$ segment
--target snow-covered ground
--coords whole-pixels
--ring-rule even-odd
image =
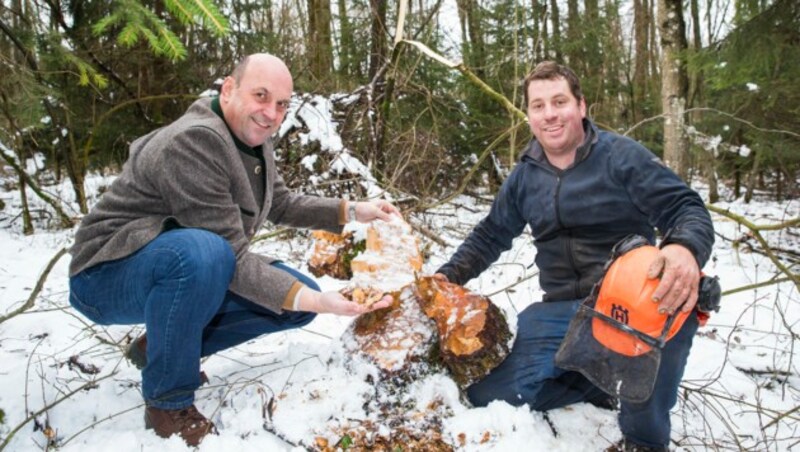
[[[41,427],[49,426],[60,450],[181,450],[186,447],[176,436],[166,441],[143,429],[139,371],[122,358],[122,346],[142,331],[141,327],[101,327],[92,324],[68,306],[67,255],[55,265],[32,309],[0,325],[0,408],[6,414],[0,432],[8,450],[38,450],[48,442]],[[800,297],[790,282],[724,296],[722,309],[696,337],[673,422],[674,446],[698,451],[713,445],[722,449],[788,450],[800,440],[797,406],[800,401],[800,380],[794,355],[800,317]],[[330,431],[330,425],[363,418],[363,404],[375,391],[365,380],[366,370],[345,367],[339,337],[352,319],[323,314],[305,329],[264,337],[207,359],[202,366],[212,381],[197,392],[197,406],[217,423],[220,434],[204,440],[199,450],[293,450],[291,443],[309,443]],[[583,404],[549,412],[551,427],[541,414],[497,402],[485,408],[470,408],[460,401],[454,382],[439,374],[416,382],[407,394],[422,408],[435,399],[449,407],[450,417],[443,420],[445,438],[467,450],[544,450],[601,450],[620,438],[614,413]],[[2,192],[6,206],[0,230],[0,313],[5,314],[25,303],[45,266],[59,249],[70,244],[74,230],[56,232],[40,230],[32,236],[21,235],[21,221],[14,217],[18,202],[15,192]],[[496,265],[468,285],[471,289],[488,295],[507,312],[513,326],[515,313],[541,297],[534,273],[531,238],[522,235]],[[733,248],[730,239],[740,239],[747,233],[730,220],[714,215],[718,239],[705,273],[719,276],[725,290],[768,280],[777,272],[766,256],[748,250],[753,238]],[[445,249],[433,243],[424,270],[433,273],[488,208],[465,197],[426,215],[410,220],[424,222],[452,245]],[[779,203],[754,201],[750,204],[735,202],[718,204],[762,224],[776,223],[800,215],[800,201]],[[311,241],[299,235],[293,239],[258,242],[257,249],[278,256],[298,268],[304,268]],[[772,245],[799,250],[797,228],[767,234]],[[345,283],[322,277],[322,289],[338,289]],[[67,184],[50,189],[69,199]],[[108,182],[93,176],[89,185],[94,188]]]
[[[186,450],[180,438],[164,439],[143,428],[140,372],[121,356],[126,343],[143,332],[143,326],[102,327],[92,324],[71,308],[68,301],[67,255],[53,267],[31,309],[0,324],[0,450],[37,450],[55,446],[61,451],[108,450]],[[697,335],[673,417],[673,448],[692,450],[788,450],[800,444],[800,380],[795,350],[800,334],[800,295],[791,281],[725,295],[721,309]],[[301,449],[319,437],[338,442],[332,431],[364,418],[364,403],[375,396],[375,388],[367,382],[369,367],[348,365],[339,337],[353,319],[323,314],[304,329],[266,336],[206,359],[201,365],[211,381],[197,392],[197,407],[214,421],[220,433],[203,441],[198,450],[280,451]],[[542,414],[496,402],[484,408],[470,408],[460,399],[454,382],[439,373],[414,382],[404,396],[417,411],[432,405],[443,407],[443,437],[460,450],[478,451],[499,450],[601,451],[621,438],[614,412],[580,404]],[[7,205],[0,213],[0,317],[24,305],[49,261],[61,248],[70,246],[75,230],[59,231],[43,227],[52,220],[42,202],[29,193],[38,231],[32,236],[23,236],[18,191],[1,190],[0,197]],[[492,298],[506,313],[513,328],[517,311],[542,298],[533,264],[534,250],[530,236],[522,235],[498,262],[467,287]],[[714,214],[717,242],[705,273],[719,276],[724,291],[768,280],[777,274],[775,266],[760,252],[757,242],[732,220]],[[429,246],[423,272],[432,273],[443,263],[488,209],[488,205],[463,196],[446,205],[408,220],[425,225],[448,243],[446,248],[419,237]],[[779,203],[756,200],[747,205],[737,200],[716,204],[760,224],[773,224],[800,216],[800,200]],[[312,244],[306,234],[258,242],[254,249],[280,258],[303,271]],[[772,246],[800,252],[800,227],[764,233]],[[113,178],[93,175],[86,182],[93,203]],[[66,182],[46,189],[71,206],[71,190]],[[346,283],[325,277],[318,280],[324,290],[340,289]],[[11,184],[17,179],[0,171],[0,186]],[[391,428],[378,419],[372,419],[378,432]],[[366,168],[358,165],[345,172],[360,173]],[[372,180],[365,176],[364,185],[372,193]],[[328,142],[322,149],[331,152],[338,150]],[[352,159],[343,153],[341,162]]]

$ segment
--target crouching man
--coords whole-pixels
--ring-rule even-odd
[[[97,324],[146,324],[146,334],[133,341],[127,355],[142,371],[142,392],[146,403],[144,424],[164,438],[178,433],[189,445],[197,445],[215,426],[194,407],[194,392],[201,385],[200,358],[266,334],[307,325],[318,313],[354,315],[388,306],[389,298],[367,308],[345,299],[337,292],[320,292],[316,282],[273,258],[249,252],[248,244],[264,222],[339,232],[347,221],[386,220],[400,212],[386,201],[354,202],[290,193],[276,169],[271,138],[284,119],[293,89],[293,80],[285,63],[270,54],[254,54],[244,59],[224,81],[219,98],[197,100],[180,119],[133,142],[123,171],[81,224],[71,250],[70,301],[75,308]]]
[[[649,278],[661,277],[651,300],[662,314],[671,314],[680,309],[690,313],[696,306],[700,269],[709,258],[714,237],[711,219],[700,197],[642,145],[626,137],[599,130],[586,116],[586,105],[577,76],[568,68],[553,62],[542,62],[526,77],[524,90],[529,125],[534,136],[496,197],[489,213],[475,228],[446,264],[438,270],[439,277],[463,285],[486,270],[529,224],[537,251],[535,260],[540,272],[540,285],[545,293],[543,302],[532,304],[518,315],[518,335],[510,355],[497,369],[468,389],[469,399],[481,407],[496,399],[518,406],[525,404],[535,410],[547,410],[582,401],[607,406],[612,398],[580,373],[557,367],[554,358],[579,307],[602,275],[615,243],[634,233],[654,244],[656,227],[664,236],[654,262],[648,268]],[[677,393],[698,321],[692,314],[666,345],[652,395],[643,403],[622,402],[619,420],[625,450],[667,450],[670,438],[670,410],[677,401]]]

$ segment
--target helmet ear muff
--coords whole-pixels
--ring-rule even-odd
[[[592,320],[592,333],[595,339],[605,347],[617,353],[628,356],[639,356],[648,352],[655,346],[661,347],[678,332],[690,313],[679,310],[673,315],[658,312],[659,304],[653,301],[652,297],[660,280],[647,278],[647,270],[659,252],[657,248],[648,244],[631,247],[615,257],[599,285],[594,306],[595,315]]]

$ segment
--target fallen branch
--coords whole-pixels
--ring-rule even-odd
[[[98,420],[77,431],[69,437],[59,443],[58,447],[63,447],[75,438],[84,432],[97,426],[102,423],[113,419],[119,416],[140,408],[144,406],[144,403],[141,403],[132,407],[116,413],[110,415],[104,418]]]
[[[35,287],[26,302],[20,307],[6,315],[0,317],[0,324],[11,318],[29,309],[34,306],[35,299],[37,298],[39,293],[43,287],[44,283],[53,267],[56,263],[68,250],[68,248],[64,247],[56,253],[53,258],[51,258],[42,274],[39,278]]]
[[[800,404],[792,409],[776,417],[762,428],[762,431],[770,427],[781,420],[787,417],[789,417],[793,414],[799,411],[800,411]]]
[[[3,451],[13,438],[16,433],[20,430],[28,423],[33,420],[38,416],[53,408],[65,400],[73,396],[73,395],[90,387],[96,386],[99,382],[112,376],[117,375],[115,371],[96,380],[89,381],[63,396],[55,401],[32,413],[13,429],[9,433],[3,442],[0,446],[0,452]]]
[[[777,224],[769,225],[756,225],[741,215],[735,214],[726,209],[721,208],[710,204],[705,204],[708,210],[728,218],[749,229],[762,247],[767,256],[773,264],[793,282],[800,292],[800,275],[794,273],[779,260],[777,256],[773,253],[771,248],[759,231],[772,231],[795,226],[800,225],[800,217]]]
[[[61,227],[68,228],[74,226],[74,221],[69,217],[55,200],[46,194],[44,192],[35,181],[19,165],[14,157],[7,154],[0,147],[0,154],[7,163],[12,166],[17,173],[34,192],[41,199],[48,204],[55,210],[59,217]]]
[[[754,289],[768,286],[785,282],[793,280],[787,276],[783,278],[778,278],[772,279],[758,283],[756,283],[724,291],[720,295],[725,296]]]
[[[417,224],[414,222],[409,221],[409,223],[413,229],[446,249],[449,245],[445,240],[435,233],[426,227],[420,224]]]
[[[486,295],[487,297],[491,297],[497,294],[507,291],[512,288],[538,275],[540,272],[536,271],[528,275],[523,277],[516,281],[504,287]]]
[[[259,235],[254,237],[250,242],[252,244],[271,238],[280,236],[293,231],[293,228],[283,228],[267,233]]]

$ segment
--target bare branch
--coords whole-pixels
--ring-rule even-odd
[[[25,303],[20,307],[6,315],[0,317],[0,324],[13,317],[33,307],[35,301],[53,267],[60,258],[67,252],[68,248],[64,247],[55,254],[48,263],[42,274],[39,278],[36,285]]]

